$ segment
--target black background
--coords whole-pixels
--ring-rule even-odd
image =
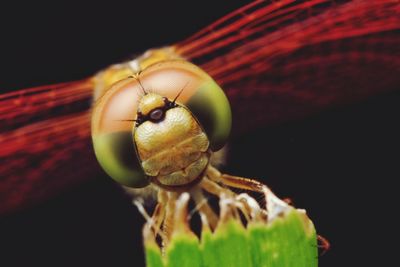
[[[339,106],[310,116],[305,119],[260,127],[258,131],[231,140],[228,162],[224,171],[237,175],[262,178],[280,197],[291,197],[297,207],[306,208],[319,233],[331,241],[332,249],[320,259],[320,266],[383,266],[390,261],[392,247],[387,241],[394,238],[395,228],[392,214],[397,211],[390,206],[397,200],[395,181],[400,177],[399,163],[400,143],[399,138],[400,92],[394,92],[374,96],[364,101],[347,106]],[[85,4],[62,3],[44,4],[33,3],[2,7],[1,40],[1,64],[4,69],[1,73],[0,86],[2,91],[83,78],[112,63],[117,62],[149,48],[170,44],[183,39],[216,19],[242,5],[248,1],[230,1],[216,5],[213,1],[183,2],[138,2],[134,1]],[[2,218],[0,226],[0,266],[142,266],[141,228],[143,220],[129,200],[111,180],[105,177],[100,177],[73,188],[52,200],[24,211]]]

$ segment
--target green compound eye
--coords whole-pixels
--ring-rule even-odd
[[[150,183],[143,171],[137,156],[132,134],[135,123],[133,122],[137,117],[138,104],[143,94],[142,86],[146,91],[157,94],[172,100],[183,90],[179,96],[177,102],[187,107],[199,123],[209,139],[211,151],[216,151],[223,147],[226,142],[231,130],[231,111],[229,103],[223,91],[213,79],[200,68],[184,60],[169,60],[154,64],[146,68],[139,74],[140,84],[136,78],[128,78],[115,83],[94,105],[92,116],[92,137],[96,156],[101,166],[113,179],[122,184],[131,187],[143,187]]]

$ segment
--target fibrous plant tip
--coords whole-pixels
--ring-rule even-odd
[[[252,195],[245,193],[237,194],[226,188],[219,188],[218,203],[219,212],[216,217],[206,198],[198,202],[194,210],[198,213],[201,223],[201,230],[199,235],[190,224],[193,212],[189,212],[189,203],[192,197],[196,200],[196,193],[191,192],[177,193],[166,193],[165,197],[174,201],[168,201],[168,205],[163,212],[165,217],[160,223],[156,216],[148,216],[143,231],[147,267],[197,266],[212,267],[245,267],[249,266],[284,267],[312,267],[318,265],[318,253],[316,232],[313,224],[304,210],[296,209],[274,195],[268,187],[263,186],[261,190],[265,203],[260,203]]]

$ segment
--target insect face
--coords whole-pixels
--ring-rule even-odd
[[[181,188],[185,188],[199,180],[208,164],[209,158],[209,140],[200,125],[188,109],[182,105],[178,105],[159,95],[155,94],[146,94],[140,101],[138,110],[137,121],[133,131],[133,138],[136,148],[138,156],[145,174],[149,177],[151,181],[162,187],[172,190],[177,190]]]

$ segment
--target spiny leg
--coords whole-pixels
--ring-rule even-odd
[[[141,200],[134,200],[133,203],[146,220],[146,223],[143,229],[144,238],[145,242],[156,242],[157,235],[160,235],[163,241],[165,238],[164,234],[161,230],[161,224],[163,223],[165,215],[165,207],[167,200],[167,196],[166,191],[160,190],[158,193],[158,199],[157,197],[158,202],[155,208],[151,217],[149,215],[146,211]]]
[[[226,174],[222,174],[215,168],[210,165],[207,170],[207,176],[212,180],[218,183],[221,183],[228,186],[236,188],[263,193],[264,191],[265,186],[261,183],[255,180],[250,179]]]
[[[267,201],[267,197],[271,195],[267,186],[255,180],[221,173],[215,168],[210,165],[207,170],[206,174],[210,179],[212,183],[219,183],[231,187],[246,190],[261,193],[264,195],[263,201]],[[258,220],[265,221],[267,217],[267,213],[262,210],[259,206],[256,200],[255,200],[247,194],[240,194],[239,196],[235,195],[237,204],[236,205],[244,214],[246,218],[249,216],[254,219]],[[215,187],[215,186],[206,185],[210,188]],[[209,189],[203,188],[207,191]]]
[[[177,198],[174,217],[174,234],[179,233],[185,233],[186,235],[190,235],[190,234],[194,235],[191,230],[188,221],[188,206],[190,198],[190,197],[189,193],[185,192],[181,194],[180,194],[178,200]]]
[[[247,194],[243,193],[239,195],[236,198],[239,204],[239,207],[242,207],[242,211],[243,213],[247,212],[248,216],[254,221],[266,221],[267,217],[267,215],[266,211],[262,209],[257,201],[252,197]]]
[[[206,177],[204,177],[200,185],[204,190],[219,197],[220,199],[220,203],[221,205],[221,200],[225,199],[225,202],[229,202],[231,203],[226,203],[230,208],[230,213],[229,214],[237,218],[239,218],[239,214],[238,209],[240,209],[236,202],[236,194],[227,188],[222,187],[215,182],[209,180],[206,175]],[[247,214],[245,214],[245,215],[247,219]]]
[[[223,192],[220,196],[219,202],[220,212],[220,217],[219,224],[223,225],[224,224],[229,220],[235,218],[237,219],[239,215],[238,212],[235,201],[228,195],[224,193]]]
[[[235,196],[236,194],[229,189],[227,188],[222,187],[215,182],[211,180],[206,176],[205,176],[201,182],[200,184],[201,188],[210,193],[216,196],[220,197],[221,194],[224,193],[231,196]]]
[[[224,195],[232,199],[235,203],[235,207],[241,210],[247,221],[251,218],[260,218],[260,208],[257,202],[253,198],[246,194],[242,194],[238,195],[227,188],[225,188],[217,184],[216,182],[212,181],[206,176],[203,179],[200,185],[204,190],[219,197],[224,196]]]
[[[198,209],[200,213],[204,215],[207,220],[208,224],[212,230],[214,230],[218,222],[218,218],[217,216],[208,203],[208,202],[204,195],[199,187],[195,187],[191,192],[191,195],[196,204],[196,209]]]

